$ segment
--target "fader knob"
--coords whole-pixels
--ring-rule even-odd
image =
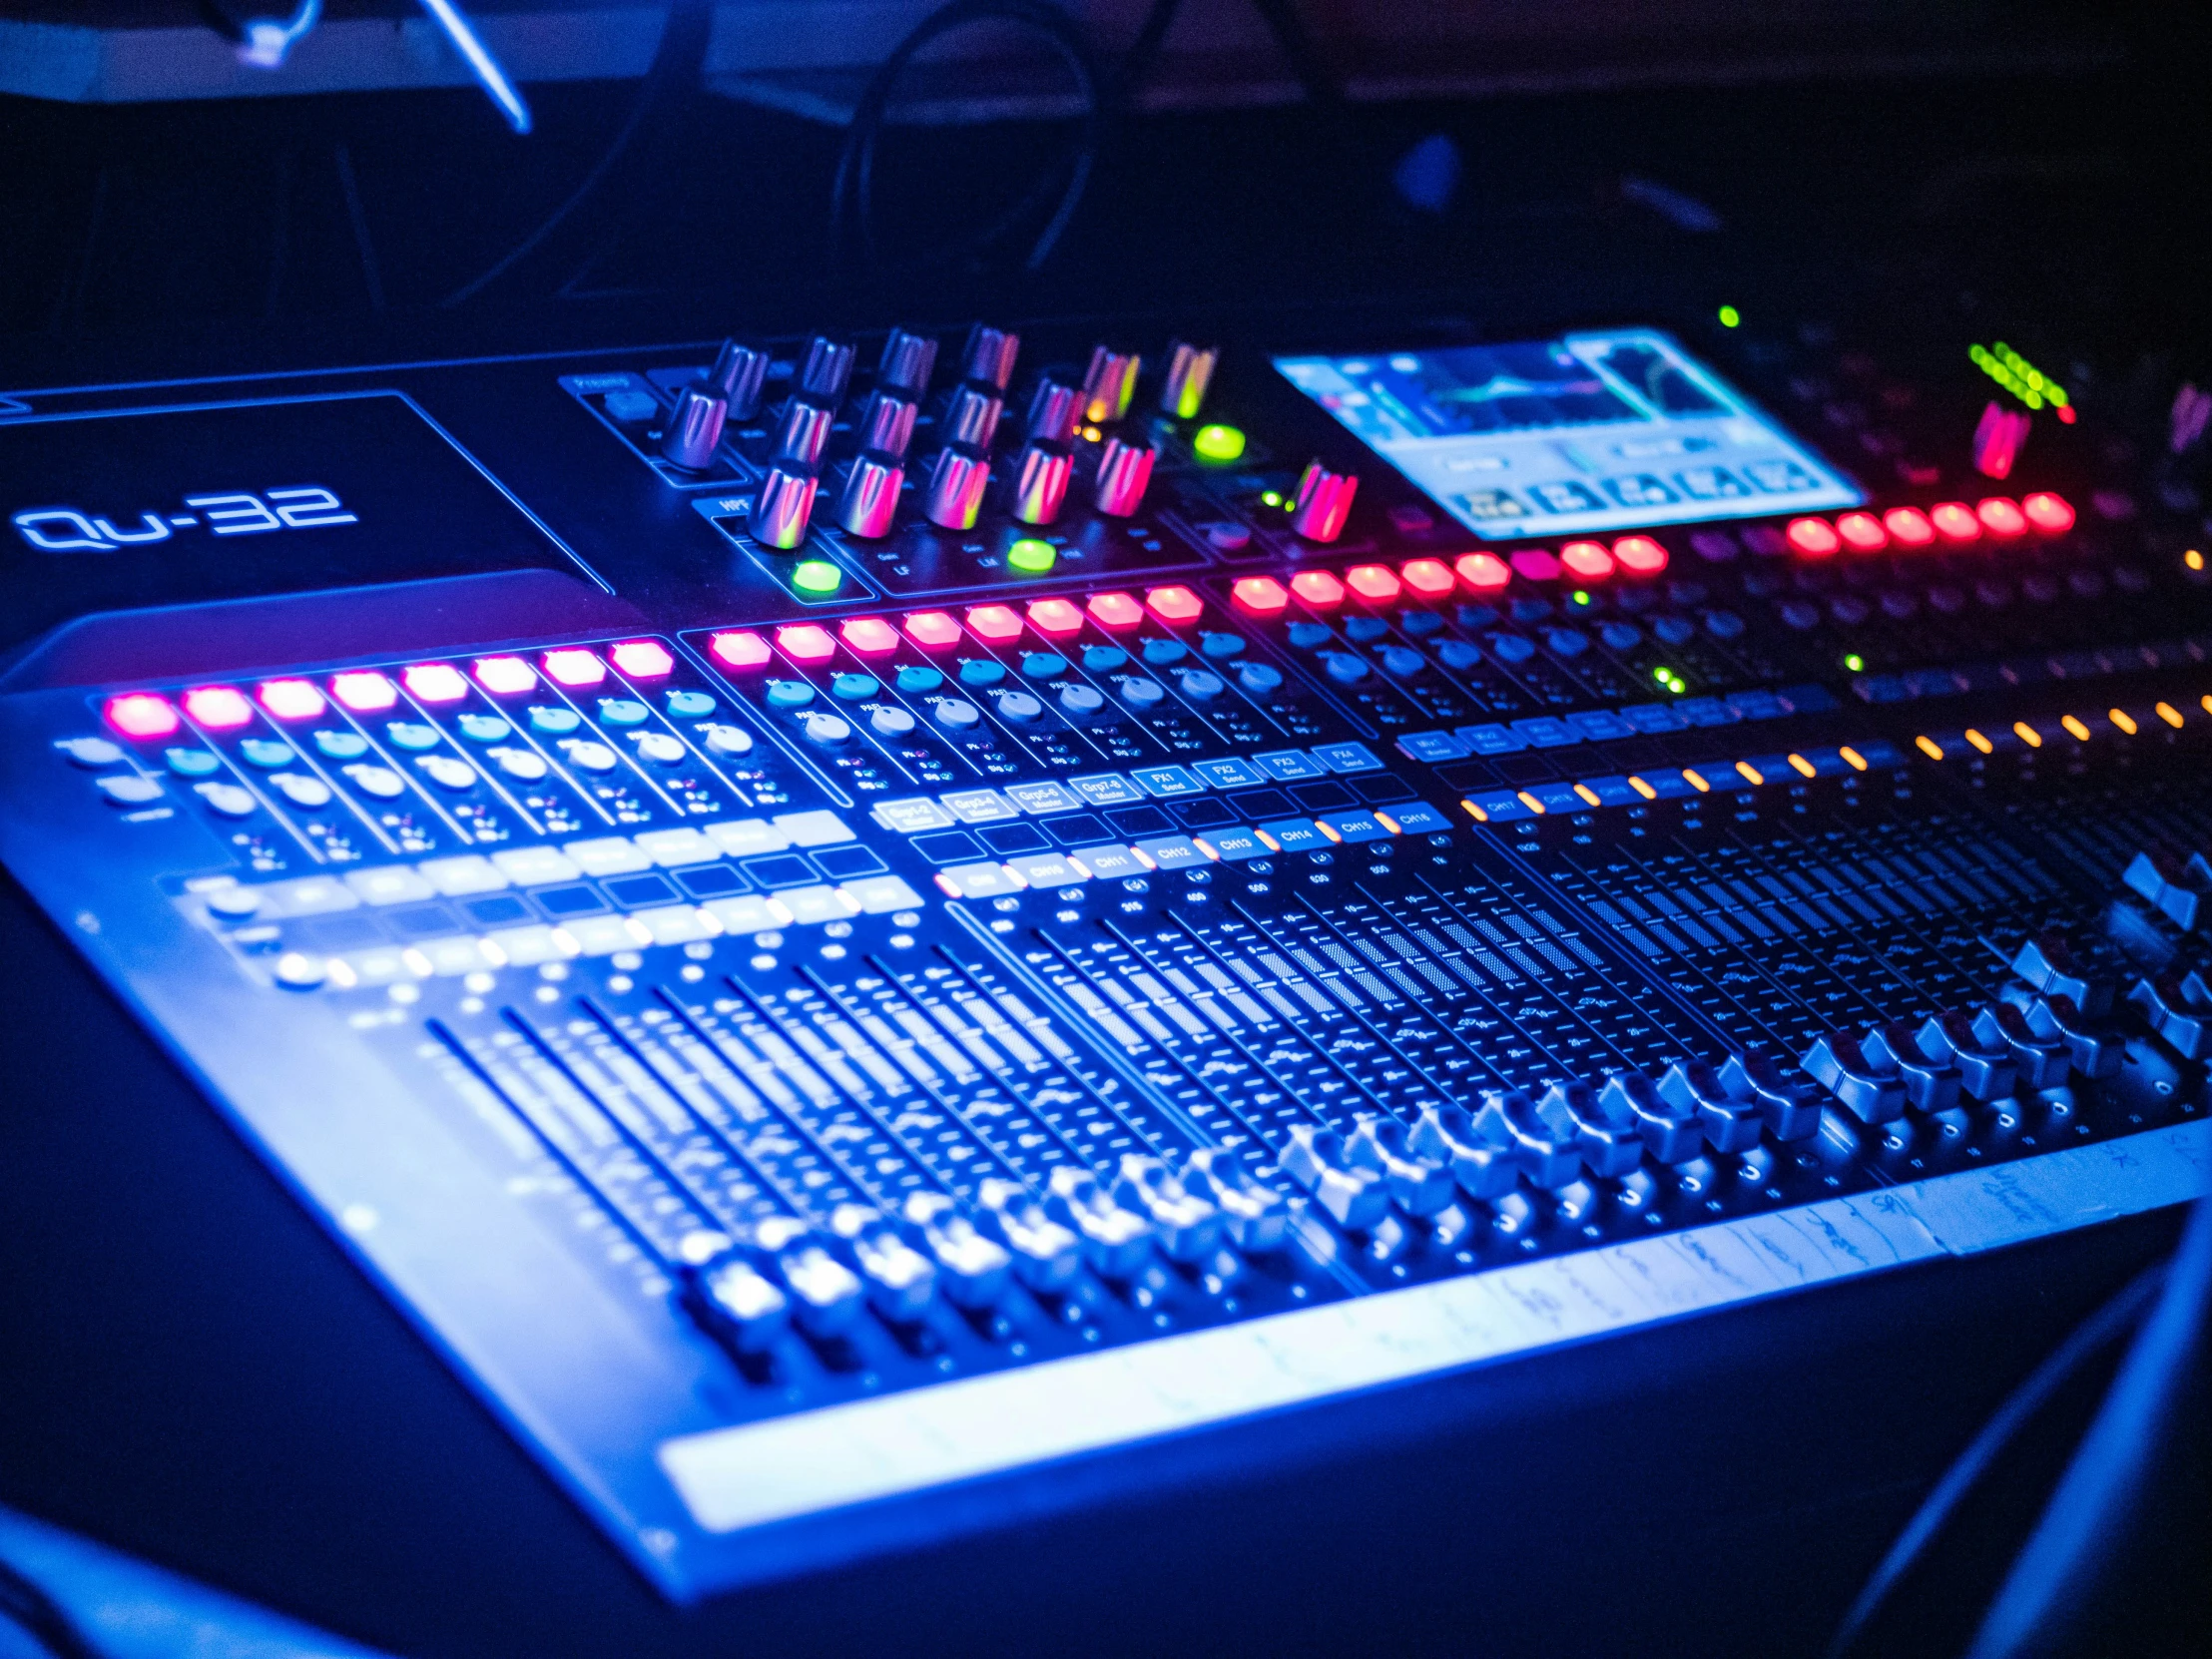
[[[1343,532],[1358,486],[1358,475],[1336,473],[1326,469],[1318,460],[1310,463],[1300,478],[1291,514],[1292,529],[1309,540],[1325,543],[1334,541]]]
[[[917,400],[925,390],[933,368],[938,347],[936,339],[895,328],[888,335],[877,367],[876,386],[878,390],[896,393]]]
[[[767,351],[732,340],[725,340],[706,378],[708,385],[726,400],[729,419],[741,422],[749,420],[759,412],[763,387],[772,359]]]
[[[1156,452],[1150,445],[1129,442],[1117,436],[1107,440],[1101,452],[1095,483],[1095,504],[1098,511],[1108,516],[1126,518],[1135,512],[1144,498],[1152,473]]]
[[[798,547],[805,538],[818,484],[817,476],[812,469],[788,460],[773,464],[762,481],[751,513],[749,529],[754,538],[766,545],[785,551]]]
[[[686,386],[678,394],[675,407],[668,419],[660,446],[663,456],[678,467],[697,472],[711,466],[719,447],[728,409],[724,399],[703,383]]]
[[[838,522],[852,535],[877,540],[891,532],[905,471],[892,457],[864,452],[854,463],[839,500],[837,511]]]
[[[1020,343],[1018,335],[978,323],[971,330],[962,352],[961,379],[992,387],[1002,395],[1011,381]]]
[[[1195,418],[1202,408],[1218,358],[1217,349],[1178,341],[1172,343],[1160,397],[1160,409],[1173,417],[1186,420]]]
[[[1094,424],[1117,421],[1125,415],[1132,401],[1142,360],[1133,353],[1118,353],[1102,344],[1094,347],[1082,386],[1082,411],[1084,419]]]
[[[939,453],[928,483],[924,511],[930,521],[945,529],[963,532],[975,527],[990,474],[989,462],[980,454],[964,449],[949,447]]]
[[[854,346],[833,341],[825,336],[817,336],[810,342],[807,353],[798,370],[795,389],[801,396],[816,400],[832,407],[842,399],[855,357]]]
[[[1012,490],[1011,512],[1019,521],[1032,525],[1048,525],[1056,519],[1063,507],[1072,471],[1072,456],[1062,448],[1033,441],[1023,448],[1017,461]]]

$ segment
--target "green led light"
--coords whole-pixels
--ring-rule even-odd
[[[1271,490],[1262,493],[1260,498],[1263,504],[1271,508],[1280,507],[1283,503],[1283,498],[1278,492]]]
[[[1741,323],[1741,312],[1732,304],[1724,304],[1719,307],[1717,317],[1722,326],[1733,329]]]
[[[1844,665],[1849,672],[1858,673],[1864,670],[1865,666],[1864,658],[1859,654],[1853,653],[1844,657]]]
[[[842,574],[834,563],[820,559],[807,559],[797,564],[792,573],[792,585],[796,591],[808,594],[833,594],[841,586]]]
[[[2046,404],[2061,410],[2067,409],[2070,400],[2063,387],[2001,340],[1986,348],[1977,343],[1969,344],[1969,360],[1986,375],[2031,410],[2039,410]],[[2070,413],[2061,418],[2073,419]]]
[[[1585,590],[1576,590],[1570,594],[1570,602],[1578,606],[1587,606],[1592,603],[1592,596]]]
[[[1022,538],[1011,544],[1005,555],[1006,564],[1014,570],[1034,574],[1046,573],[1053,569],[1057,558],[1056,549],[1049,543],[1036,538]]]
[[[1662,684],[1667,684],[1673,677],[1673,670],[1663,666],[1654,669],[1653,673],[1656,680]]]
[[[1239,428],[1224,424],[1210,424],[1200,428],[1192,439],[1194,452],[1201,460],[1217,464],[1225,464],[1239,459],[1246,450],[1246,436]]]

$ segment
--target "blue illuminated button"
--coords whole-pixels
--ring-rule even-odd
[[[1214,788],[1224,790],[1240,789],[1266,783],[1266,775],[1249,762],[1234,757],[1193,764],[1192,770]]]
[[[1426,660],[1419,652],[1408,647],[1392,645],[1384,648],[1381,655],[1382,665],[1387,673],[1400,678],[1408,678],[1419,674],[1426,665]]]
[[[1179,661],[1188,654],[1188,649],[1181,641],[1167,638],[1156,638],[1144,641],[1141,648],[1142,659],[1147,665],[1157,667],[1170,665]]]
[[[1235,634],[1218,632],[1208,632],[1201,635],[1200,648],[1203,655],[1211,659],[1223,660],[1240,655],[1246,650],[1247,642],[1243,637]]]
[[[1362,743],[1344,742],[1317,746],[1312,751],[1313,757],[1334,773],[1347,774],[1380,770],[1382,762]]]
[[[1263,695],[1279,689],[1283,683],[1283,675],[1272,667],[1254,662],[1248,662],[1239,666],[1236,672],[1239,685],[1247,692],[1257,695]]]
[[[894,685],[899,692],[909,694],[923,694],[937,689],[943,682],[943,677],[939,671],[925,666],[906,666],[897,670]]]
[[[1331,680],[1347,685],[1355,684],[1366,678],[1369,671],[1367,663],[1359,657],[1343,652],[1329,652],[1323,654],[1321,659],[1325,672]]]
[[[438,747],[441,738],[435,728],[423,723],[409,722],[391,722],[386,727],[387,738],[395,747],[412,752],[426,752]]]
[[[1587,635],[1576,629],[1556,628],[1549,631],[1546,636],[1546,643],[1554,654],[1563,658],[1571,659],[1585,653],[1590,642]]]
[[[288,765],[296,757],[287,744],[276,740],[249,738],[242,741],[240,748],[243,758],[251,765],[266,770],[273,770]]]
[[[1400,613],[1398,621],[1399,629],[1409,637],[1420,638],[1438,631],[1442,626],[1442,618],[1435,613],[1427,611],[1408,611]]]
[[[1469,642],[1456,640],[1447,640],[1434,647],[1437,659],[1451,670],[1462,672],[1472,669],[1481,662],[1480,648]]]
[[[1251,829],[1238,828],[1209,831],[1203,838],[1204,843],[1222,862],[1236,862],[1265,856],[1274,849]]]
[[[603,401],[605,411],[611,419],[622,422],[648,421],[660,412],[660,404],[650,393],[633,389],[608,392]]]
[[[770,708],[793,710],[804,708],[813,703],[816,696],[815,689],[806,682],[779,679],[768,681],[765,696]]]
[[[1342,840],[1350,843],[1386,837],[1391,832],[1370,812],[1353,812],[1324,815],[1317,822],[1327,830],[1332,831]]]
[[[1604,624],[1599,631],[1599,637],[1607,648],[1616,651],[1629,651],[1641,642],[1641,632],[1635,625],[1625,622],[1613,621]]]
[[[1135,678],[1122,683],[1120,689],[1123,699],[1131,706],[1141,710],[1154,708],[1164,702],[1166,695],[1165,689],[1157,682],[1149,679]]]
[[[862,701],[875,695],[880,689],[880,683],[874,676],[862,673],[839,673],[833,677],[830,690],[835,698],[846,701]]]
[[[1118,647],[1095,645],[1084,648],[1082,659],[1083,668],[1094,673],[1105,673],[1122,667],[1128,660],[1127,653]]]
[[[1356,616],[1347,619],[1344,628],[1346,637],[1356,643],[1372,643],[1384,637],[1389,632],[1389,625],[1385,619],[1373,616]]]
[[[539,705],[528,709],[528,720],[533,730],[555,736],[572,733],[581,726],[581,717],[574,711],[564,707]]]
[[[1717,609],[1706,613],[1704,619],[1707,630],[1717,638],[1724,640],[1732,640],[1740,637],[1745,631],[1746,625],[1742,616],[1730,611]]]
[[[1491,638],[1491,650],[1501,661],[1510,664],[1524,663],[1533,656],[1535,649],[1534,644],[1523,636],[1508,634],[1498,634]]]
[[[1553,607],[1549,601],[1533,597],[1525,597],[1514,600],[1509,607],[1509,614],[1514,622],[1524,625],[1531,625],[1545,620],[1551,616]]]
[[[1651,625],[1653,634],[1663,643],[1669,646],[1681,646],[1694,637],[1695,627],[1686,619],[1678,616],[1666,615],[1654,619]]]
[[[199,778],[211,776],[220,770],[220,758],[213,753],[205,750],[173,748],[164,752],[164,760],[169,770],[180,777]]]
[[[1055,653],[1035,652],[1023,655],[1020,665],[1022,676],[1033,679],[1049,680],[1065,673],[1069,666],[1066,658]]]
[[[1471,630],[1489,627],[1497,621],[1499,614],[1493,605],[1469,603],[1456,606],[1453,619],[1459,627]]]
[[[111,805],[124,808],[144,806],[160,800],[164,792],[158,780],[138,775],[122,775],[97,780],[95,786]]]
[[[997,684],[1005,678],[1005,671],[1002,665],[994,661],[982,659],[972,659],[961,664],[957,676],[963,685],[974,687],[987,687]]]
[[[1058,701],[1064,713],[1079,719],[1097,716],[1106,706],[1106,699],[1098,689],[1085,685],[1069,685],[1060,692]]]
[[[803,734],[809,742],[822,747],[837,747],[847,742],[853,733],[850,725],[841,718],[824,713],[816,713],[807,717],[803,727]]]
[[[1175,798],[1203,793],[1205,786],[1190,772],[1179,765],[1132,769],[1128,777],[1148,794],[1156,798]]]
[[[879,707],[871,713],[869,722],[871,729],[879,735],[889,738],[904,738],[914,731],[916,724],[914,717],[905,710],[891,707]]]
[[[1335,844],[1311,820],[1292,819],[1265,823],[1257,828],[1276,842],[1283,851],[1294,852],[1324,850]]]
[[[1305,752],[1297,749],[1254,755],[1253,761],[1272,777],[1280,781],[1297,781],[1314,779],[1326,776],[1328,769]]]
[[[1290,644],[1298,650],[1314,650],[1328,644],[1333,636],[1329,627],[1323,624],[1311,622],[1294,622],[1288,627],[1287,636]]]
[[[1424,803],[1411,802],[1379,810],[1378,817],[1387,825],[1392,826],[1401,833],[1423,833],[1447,830],[1451,828],[1449,819],[1437,809]]]
[[[982,714],[975,704],[962,699],[946,699],[936,704],[932,711],[932,717],[938,726],[948,731],[963,732],[971,730],[980,724]]]
[[[1025,692],[1009,692],[998,700],[997,711],[1003,720],[1021,724],[1029,724],[1039,719],[1043,713],[1043,705],[1037,698]]]
[[[1182,673],[1179,682],[1184,695],[1193,701],[1206,702],[1218,697],[1226,688],[1221,676],[1205,671],[1191,670]]]
[[[676,719],[699,719],[714,714],[718,701],[709,693],[693,690],[673,690],[667,693],[666,701],[669,714]]]
[[[482,714],[463,714],[457,721],[458,728],[464,737],[475,743],[495,743],[506,737],[511,730],[509,723],[501,717]]]
[[[600,718],[604,724],[620,728],[635,727],[643,724],[650,718],[650,711],[644,703],[632,699],[604,698],[599,701]]]

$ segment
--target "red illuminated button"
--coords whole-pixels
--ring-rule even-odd
[[[1454,592],[1455,582],[1451,569],[1441,559],[1419,558],[1407,562],[1400,567],[1399,575],[1405,587],[1422,600],[1436,601]]]
[[[1861,511],[1844,513],[1836,521],[1835,529],[1845,545],[1860,553],[1880,552],[1890,542],[1890,534],[1873,514]]]
[[[1399,595],[1402,585],[1397,575],[1383,566],[1371,564],[1353,567],[1344,574],[1344,585],[1357,597],[1371,605],[1385,604]]]
[[[763,666],[770,660],[771,653],[767,642],[758,634],[746,631],[716,633],[710,640],[710,650],[717,660],[732,669],[751,669]]]
[[[835,653],[835,642],[825,628],[815,625],[797,625],[779,629],[776,638],[777,647],[796,662],[817,663],[829,660]]]
[[[1256,615],[1273,615],[1283,612],[1289,604],[1290,593],[1282,584],[1270,577],[1254,576],[1238,580],[1233,587],[1233,600],[1240,609]]]
[[[1124,592],[1109,592],[1093,596],[1087,603],[1086,609],[1097,623],[1110,630],[1126,630],[1137,626],[1143,621],[1143,609],[1134,596]]]
[[[941,649],[958,643],[961,637],[959,625],[949,613],[938,611],[910,614],[903,622],[904,631],[913,642],[927,649]]]
[[[1618,539],[1612,547],[1613,556],[1622,569],[1639,576],[1655,575],[1666,568],[1669,556],[1665,547],[1651,536],[1631,535]]]
[[[1473,592],[1486,594],[1500,592],[1510,583],[1511,571],[1504,561],[1491,553],[1478,552],[1462,556],[1455,563],[1454,569],[1459,579]]]
[[[1789,522],[1785,533],[1793,549],[1802,556],[1816,558],[1834,555],[1841,545],[1841,538],[1834,526],[1824,519],[1816,517],[1800,517]]]
[[[165,738],[178,731],[180,722],[175,709],[163,698],[150,694],[127,694],[110,700],[106,709],[107,720],[119,732],[132,739],[149,740]]]
[[[387,677],[375,671],[354,671],[335,675],[330,682],[331,695],[344,707],[356,713],[375,713],[390,710],[397,702],[397,690]]]
[[[252,705],[243,693],[229,686],[212,686],[190,689],[183,695],[185,713],[195,722],[210,729],[231,729],[248,725],[253,719]]]
[[[1157,617],[1172,626],[1185,626],[1199,619],[1203,612],[1203,603],[1193,591],[1179,584],[1151,589],[1146,596],[1146,607]]]
[[[2023,535],[2028,527],[2028,521],[2019,504],[2007,497],[1989,497],[1976,502],[1975,515],[1990,534],[2002,539],[2012,539]]]
[[[862,656],[877,656],[895,651],[899,643],[896,631],[887,621],[877,618],[858,618],[845,621],[839,629],[839,636],[848,649]]]
[[[591,651],[571,648],[546,653],[541,661],[546,675],[562,686],[578,688],[595,687],[605,680],[605,664]]]
[[[649,640],[619,642],[610,653],[617,669],[627,677],[637,680],[664,678],[674,670],[674,661],[669,652],[657,642]]]
[[[1959,502],[1943,502],[1930,508],[1929,517],[1936,531],[1945,540],[1955,543],[1965,543],[1977,539],[1981,532],[1980,522],[1970,508]]]
[[[1069,638],[1079,633],[1083,625],[1083,613],[1073,601],[1061,597],[1032,602],[1027,608],[1030,626],[1045,637],[1057,639]]]
[[[1019,638],[1023,626],[1021,616],[1009,606],[993,604],[970,608],[966,614],[966,624],[970,631],[988,644],[1008,644]]]
[[[2063,533],[2074,525],[2076,516],[2070,504],[2061,497],[2051,492],[2035,492],[2026,496],[2021,505],[2027,520],[2039,530],[2051,534]]]
[[[1883,523],[1890,536],[1901,546],[1911,548],[1925,547],[1935,540],[1935,531],[1926,514],[1914,507],[1899,507],[1888,510],[1883,516]]]
[[[264,708],[274,717],[284,720],[299,720],[316,718],[323,713],[326,703],[320,691],[310,682],[298,678],[266,682],[258,689],[258,697]]]
[[[502,656],[480,659],[473,666],[474,677],[485,690],[496,695],[517,695],[531,690],[537,682],[536,671],[520,657]],[[718,641],[736,636],[716,636]]]
[[[458,670],[446,664],[416,664],[404,669],[402,678],[410,694],[422,702],[435,704],[455,702],[467,696],[467,682]]]
[[[1615,572],[1615,561],[1612,555],[1601,543],[1586,540],[1567,543],[1560,549],[1558,557],[1561,565],[1568,574],[1581,581],[1603,581]]]
[[[1334,575],[1325,571],[1316,570],[1303,572],[1293,577],[1290,586],[1292,593],[1309,608],[1317,610],[1331,609],[1341,604],[1345,597],[1345,585]]]
[[[1511,568],[1515,573],[1531,581],[1552,581],[1559,578],[1563,569],[1557,557],[1545,548],[1524,548],[1511,554],[1509,560]]]

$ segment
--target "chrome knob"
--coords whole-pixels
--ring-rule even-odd
[[[987,452],[992,444],[1003,406],[999,397],[974,384],[965,384],[958,388],[948,402],[942,424],[945,441],[970,447],[980,452]]]
[[[876,372],[876,388],[918,400],[926,388],[933,369],[938,347],[936,339],[893,328],[887,338]]]
[[[860,423],[859,447],[864,452],[878,453],[896,460],[903,458],[910,444],[917,411],[916,405],[905,398],[878,391],[871,396]]]
[[[1132,515],[1143,501],[1152,472],[1157,452],[1149,445],[1130,442],[1117,436],[1107,440],[1101,452],[1094,487],[1094,501],[1098,511],[1108,516],[1125,518]]]
[[[1300,478],[1291,514],[1292,529],[1309,540],[1325,543],[1335,541],[1344,529],[1359,483],[1357,474],[1338,474],[1327,469],[1317,460],[1309,464]]]
[[[1039,383],[1032,397],[1027,415],[1026,432],[1030,441],[1065,445],[1072,439],[1081,416],[1082,396],[1078,391],[1059,382],[1047,379]]]
[[[978,323],[971,329],[962,353],[960,370],[962,379],[991,387],[1002,394],[1011,382],[1020,344],[1019,335]]]
[[[948,447],[938,454],[926,491],[924,512],[931,522],[943,528],[963,532],[972,529],[977,521],[991,471],[986,457],[967,449]]]
[[[864,453],[854,462],[837,505],[837,520],[851,535],[877,540],[891,532],[905,471],[895,458],[885,455]]]
[[[1102,344],[1094,347],[1082,386],[1083,419],[1093,424],[1117,421],[1126,414],[1133,398],[1142,359],[1134,353],[1117,353]]]
[[[740,422],[749,420],[760,411],[764,382],[772,360],[768,351],[732,340],[725,340],[706,378],[710,387],[724,397],[728,405],[728,418]]]
[[[1062,511],[1072,471],[1072,456],[1064,449],[1033,441],[1023,448],[1017,461],[1012,490],[1011,512],[1021,522],[1039,526],[1051,524]]]
[[[809,468],[819,466],[834,417],[830,408],[806,398],[795,396],[787,404],[777,432],[775,454],[778,459],[796,461]]]
[[[721,441],[727,409],[724,399],[703,383],[684,386],[666,423],[660,447],[663,456],[678,467],[694,471],[703,470],[712,465]]]
[[[760,485],[750,517],[749,531],[758,542],[782,550],[793,550],[804,541],[819,482],[813,468],[788,459],[773,463]]]
[[[855,358],[854,346],[833,341],[825,336],[816,336],[810,343],[796,377],[796,390],[800,395],[833,407],[842,399]]]
[[[1202,408],[1218,358],[1218,349],[1177,341],[1172,344],[1160,397],[1160,409],[1173,417],[1186,420],[1195,418]]]

